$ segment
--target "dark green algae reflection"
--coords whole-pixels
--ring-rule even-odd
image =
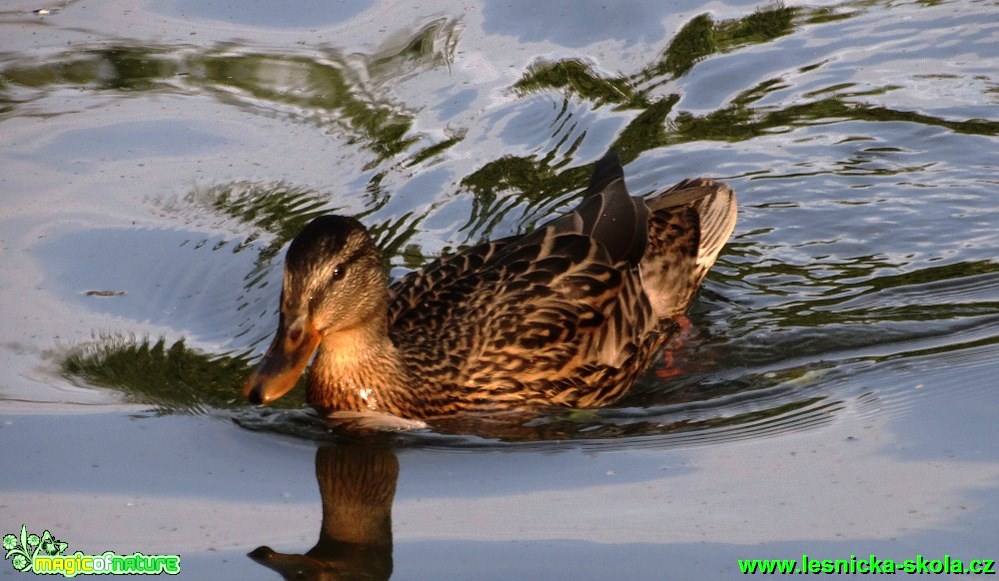
[[[502,440],[616,439],[625,436],[657,436],[658,445],[738,437],[827,422],[848,397],[872,396],[837,391],[844,378],[873,364],[996,343],[999,302],[977,300],[978,290],[999,284],[999,265],[983,260],[911,269],[884,276],[902,265],[882,255],[831,257],[806,265],[773,259],[757,239],[758,231],[742,231],[733,239],[712,273],[692,316],[699,331],[673,357],[684,373],[662,380],[669,373],[661,363],[614,408],[582,412],[561,410],[514,422],[460,421],[435,423],[430,430],[398,437],[424,443],[441,437],[450,445],[479,445],[474,437],[452,440],[440,434],[457,433]],[[503,217],[517,210],[516,229],[527,231],[581,191],[591,170],[574,158],[588,131],[573,115],[573,103],[635,112],[611,143],[626,165],[648,151],[699,141],[738,142],[804,127],[847,121],[896,121],[940,128],[962,135],[996,136],[999,123],[988,120],[954,120],[862,102],[862,97],[890,93],[894,86],[861,89],[847,82],[809,93],[809,99],[780,107],[758,103],[784,86],[780,78],[766,80],[741,92],[717,110],[701,114],[675,110],[680,95],[663,91],[703,59],[773,41],[804,27],[853,17],[863,11],[856,3],[841,9],[770,6],[738,19],[716,20],[706,13],[688,21],[655,59],[631,75],[605,75],[584,59],[536,60],[510,89],[521,100],[540,94],[561,96],[562,106],[551,128],[552,146],[526,155],[505,155],[485,163],[460,179],[457,187],[474,201],[461,233],[468,244],[492,237]],[[344,138],[371,156],[362,212],[354,214],[371,227],[390,265],[416,268],[433,258],[411,241],[430,209],[378,224],[370,219],[391,196],[380,186],[387,175],[429,162],[463,141],[466,131],[458,126],[435,138],[413,132],[417,109],[390,97],[384,87],[391,79],[449,65],[460,41],[460,22],[438,18],[398,46],[358,59],[334,48],[273,54],[232,45],[211,48],[116,45],[75,51],[40,62],[7,68],[0,72],[0,115],[10,116],[39,93],[63,86],[128,95],[156,92],[200,93],[249,112],[315,126]],[[324,439],[331,433],[323,422],[299,409],[302,399],[285,398],[277,411],[247,408],[239,392],[255,348],[270,330],[260,329],[251,347],[219,355],[192,350],[181,340],[106,337],[70,350],[61,371],[76,382],[112,388],[160,413],[208,413],[233,418],[246,427]],[[280,250],[311,217],[336,210],[330,194],[295,185],[239,182],[194,191],[161,208],[180,217],[200,211],[243,226],[245,233],[227,251],[257,253],[253,268],[243,279],[247,293],[277,292],[264,279],[281,266]],[[927,298],[927,286],[941,286],[944,297]],[[840,169],[847,176],[857,169],[846,162]],[[954,334],[957,340],[937,342],[933,339]],[[819,62],[802,68],[801,73],[824,65]],[[717,314],[708,325],[706,312]]]
[[[415,111],[389,98],[382,89],[386,81],[434,67],[445,66],[452,59],[458,33],[455,20],[438,19],[426,25],[404,44],[373,55],[348,55],[336,49],[309,49],[306,54],[257,52],[237,45],[220,45],[208,50],[192,46],[150,46],[125,43],[78,49],[36,63],[5,68],[0,74],[0,100],[9,106],[6,114],[16,113],[19,105],[30,103],[32,96],[14,99],[6,89],[14,88],[43,91],[62,86],[136,96],[146,93],[209,94],[221,101],[256,113],[314,125],[341,135],[375,153],[377,162],[392,158],[418,144],[420,138],[410,135]],[[412,163],[441,148],[437,142],[410,156]]]

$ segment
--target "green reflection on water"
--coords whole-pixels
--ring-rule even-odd
[[[696,63],[712,55],[732,51],[744,46],[763,44],[794,32],[797,28],[857,16],[860,12],[830,13],[829,9],[793,8],[778,6],[758,11],[743,18],[717,21],[707,14],[693,18],[675,35],[658,60],[630,76],[605,76],[580,59],[535,62],[513,86],[519,96],[557,90],[570,99],[637,112],[612,145],[626,164],[649,150],[698,141],[743,141],[774,133],[790,132],[795,127],[828,124],[849,120],[868,122],[903,122],[942,127],[958,133],[988,136],[999,135],[999,122],[985,119],[953,120],[861,102],[860,97],[889,93],[899,87],[888,85],[864,91],[854,89],[851,83],[831,86],[807,95],[815,100],[778,107],[756,105],[764,98],[786,87],[782,79],[769,79],[739,93],[721,109],[702,115],[673,110],[681,96],[676,93],[654,98],[653,90],[689,72]],[[565,143],[561,141],[540,155],[508,156],[489,162],[462,180],[462,185],[475,195],[476,206],[467,228],[487,236],[506,210],[518,204],[537,205],[537,198],[547,199],[558,194],[582,188],[589,168],[567,167],[578,143],[557,154]],[[564,126],[572,115],[564,107],[559,119]],[[898,173],[898,169],[868,170],[883,174]],[[508,191],[513,198],[499,202]]]
[[[562,95],[553,142],[547,151],[488,160],[459,181],[472,196],[472,206],[462,230],[472,239],[487,238],[511,211],[524,214],[523,228],[546,216],[552,205],[584,187],[592,170],[574,159],[587,130],[562,131],[574,124],[571,103],[581,102],[633,114],[612,145],[626,165],[646,151],[696,141],[742,141],[803,126],[849,121],[914,123],[972,135],[999,136],[999,121],[954,120],[862,102],[861,98],[897,90],[891,84],[861,91],[851,83],[834,84],[805,94],[807,101],[777,106],[760,104],[786,86],[781,78],[768,79],[741,92],[718,109],[701,115],[675,110],[681,95],[655,92],[712,56],[774,41],[802,27],[855,17],[859,12],[775,6],[737,19],[717,20],[706,14],[690,19],[652,62],[630,75],[608,76],[579,58],[534,62],[511,88],[519,99],[554,92]],[[454,20],[439,19],[398,44],[370,55],[346,55],[335,48],[301,54],[249,51],[238,46],[149,48],[124,45],[67,53],[48,62],[14,66],[0,72],[0,113],[12,116],[20,105],[8,95],[14,88],[42,90],[65,85],[132,95],[144,92],[203,93],[247,111],[319,126],[375,154],[365,192],[370,199],[359,219],[382,209],[390,197],[381,184],[389,172],[422,164],[463,142],[468,129],[458,128],[435,141],[414,133],[415,107],[391,98],[386,88],[392,80],[450,64],[461,32]],[[885,277],[878,270],[899,267],[880,256],[851,257],[834,264],[798,265],[763,259],[759,243],[736,242],[729,246],[711,280],[772,298],[776,303],[734,318],[728,342],[748,334],[755,343],[725,363],[732,369],[744,364],[750,371],[721,388],[698,386],[637,395],[633,401],[652,407],[783,387],[805,390],[814,370],[801,364],[766,375],[752,371],[752,365],[780,361],[794,342],[796,356],[829,352],[830,342],[846,347],[873,346],[885,340],[878,323],[955,321],[990,315],[999,308],[995,301],[924,301],[851,309],[848,302],[889,290],[911,291],[924,284],[955,283],[998,272],[995,264],[983,261],[927,268]],[[164,411],[245,408],[238,388],[248,372],[248,354],[209,355],[190,350],[183,342],[109,339],[76,350],[64,360],[63,373],[88,384],[112,387]],[[185,202],[246,226],[248,236],[239,247],[258,251],[255,267],[246,277],[246,288],[255,287],[270,270],[280,250],[313,217],[336,210],[327,194],[289,184],[259,184],[238,182],[191,193]],[[546,418],[530,437],[615,437],[737,426],[812,408],[824,400],[813,395],[793,394],[762,409],[692,420],[608,422],[601,418]],[[419,268],[428,258],[412,240],[430,209],[369,225],[388,261],[401,256],[407,267]],[[810,336],[757,340],[754,331],[828,329],[853,324],[866,325],[865,332],[826,332],[818,340]],[[893,174],[923,170],[925,166],[872,168],[861,158],[843,161],[836,174]],[[914,356],[981,343],[974,340],[941,346],[909,348],[884,357]],[[783,296],[802,296],[801,287],[808,288],[809,301],[781,302]],[[284,397],[279,404],[296,408],[302,400]],[[831,359],[829,367],[854,362]],[[752,241],[759,231],[741,236]]]
[[[244,247],[253,245],[261,231],[270,235],[270,241],[259,249],[258,267],[267,265],[290,240],[312,219],[336,209],[329,207],[328,197],[306,188],[297,187],[282,183],[268,185],[240,182],[232,184],[219,185],[203,190],[195,190],[185,197],[186,203],[217,214],[237,220],[251,229],[251,235],[243,242]]]
[[[201,413],[211,408],[226,409],[245,407],[240,387],[250,371],[248,354],[209,355],[190,349],[181,339],[168,346],[165,338],[155,341],[118,337],[105,337],[92,343],[72,349],[61,363],[62,373],[69,378],[90,385],[109,387],[123,392],[131,402],[149,404],[162,413]],[[278,407],[293,407],[301,405],[301,398],[292,396],[292,401]]]
[[[708,13],[697,17],[686,24],[677,34],[665,50],[661,59],[657,64],[638,74],[638,78],[653,78],[667,76],[675,78],[684,75],[699,61],[713,54],[722,53],[746,44],[761,44],[793,32],[795,16],[802,9],[777,6],[761,10],[742,18],[715,22]]]
[[[112,48],[92,50],[67,54],[65,58],[35,65],[10,67],[5,69],[2,74],[4,81],[14,85],[37,89],[55,85],[68,85],[101,90],[144,91],[169,88],[166,81],[178,74],[182,64],[171,59],[169,50],[143,47],[117,46]]]
[[[338,212],[340,208],[330,205],[331,196],[308,188],[298,187],[284,183],[268,184],[237,182],[191,191],[182,200],[182,204],[165,204],[164,211],[180,214],[210,212],[217,216],[238,221],[249,234],[232,251],[239,252],[251,249],[258,251],[254,269],[245,276],[247,289],[256,286],[271,268],[281,249],[311,220],[322,215]],[[416,258],[420,265],[425,259],[417,245],[408,242],[419,230],[419,225],[430,209],[420,214],[409,212],[394,220],[368,224],[368,229],[382,253],[387,268],[392,257],[405,253],[409,260]],[[385,205],[389,198],[378,191],[378,175],[368,185],[373,202],[366,210],[353,216],[362,220]]]
[[[326,62],[317,62],[314,58],[261,54],[239,54],[235,55],[202,55],[192,64],[191,81],[209,91],[217,93],[219,99],[246,107],[260,106],[267,109],[271,103],[289,105],[299,110],[291,115],[321,126],[334,125],[373,150],[382,159],[395,156],[419,140],[409,135],[414,113],[383,98],[357,92],[357,84],[351,79],[345,62],[335,57]]]
[[[385,82],[428,68],[450,65],[460,29],[454,20],[440,19],[430,22],[400,46],[392,46],[371,55],[348,55],[336,49],[317,50],[305,55],[246,51],[238,46],[221,46],[208,50],[190,47],[156,47],[122,44],[107,48],[72,51],[40,63],[14,65],[0,72],[0,89],[21,88],[42,89],[68,85],[93,90],[112,90],[126,93],[155,92],[196,93],[202,90],[227,103],[262,114],[276,115],[330,129],[374,152],[379,161],[399,155],[422,140],[411,133],[415,111],[389,98],[384,88]],[[423,148],[417,153],[425,157],[460,140],[460,136]],[[1,95],[0,102],[11,113],[19,105],[8,95]]]
[[[757,135],[755,131],[740,131],[736,112],[745,105],[738,104],[698,123],[682,124],[669,119],[680,95],[651,96],[655,88],[688,72],[695,63],[713,54],[725,52],[744,45],[762,43],[793,32],[796,9],[777,7],[756,12],[743,18],[715,22],[708,14],[695,17],[682,28],[664,50],[661,57],[637,73],[629,76],[608,77],[599,73],[590,65],[577,59],[535,62],[513,86],[520,97],[556,89],[570,98],[637,112],[612,145],[626,165],[647,150],[683,142],[707,139],[744,139]],[[473,193],[475,202],[471,218],[463,229],[487,238],[508,210],[525,203],[527,215],[542,202],[563,193],[582,189],[592,168],[567,165],[585,134],[585,130],[562,152],[568,134],[541,156],[508,156],[489,162],[462,180],[462,186]],[[563,125],[569,121],[563,118],[569,115],[564,105],[560,116]],[[504,198],[501,193],[513,194]]]

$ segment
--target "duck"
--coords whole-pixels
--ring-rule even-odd
[[[609,405],[621,398],[650,366],[667,341],[679,333],[680,323],[735,227],[737,208],[735,193],[728,185],[705,178],[687,179],[645,198],[628,194],[620,159],[612,151],[597,162],[579,206],[527,233],[484,242],[442,257],[390,284],[379,249],[367,229],[355,218],[328,214],[311,220],[291,242],[285,255],[278,324],[271,344],[242,387],[250,403],[266,406],[291,391],[311,362],[306,383],[306,402],[321,414],[372,413],[417,421],[467,415],[538,412],[549,408],[594,408]]]

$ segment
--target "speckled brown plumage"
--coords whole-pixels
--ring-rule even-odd
[[[426,418],[465,412],[503,412],[555,406],[590,407],[605,405],[620,397],[649,365],[653,356],[676,329],[674,318],[685,313],[735,224],[735,194],[725,185],[702,179],[685,181],[646,200],[629,196],[615,155],[601,160],[579,207],[524,236],[493,241],[446,256],[387,287],[377,251],[363,226],[350,218],[327,216],[312,221],[289,247],[282,296],[281,322],[273,344],[244,390],[250,399],[262,404],[285,393],[318,347],[309,378],[307,400],[321,411],[380,411],[408,418]]]

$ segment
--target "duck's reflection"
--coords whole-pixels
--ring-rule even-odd
[[[248,554],[253,560],[279,573],[286,579],[316,580],[325,579],[388,579],[393,571],[391,513],[399,468],[398,458],[390,449],[339,443],[319,447],[316,457],[316,476],[322,500],[322,525],[316,545],[305,554],[280,553],[266,546],[259,547]]]

